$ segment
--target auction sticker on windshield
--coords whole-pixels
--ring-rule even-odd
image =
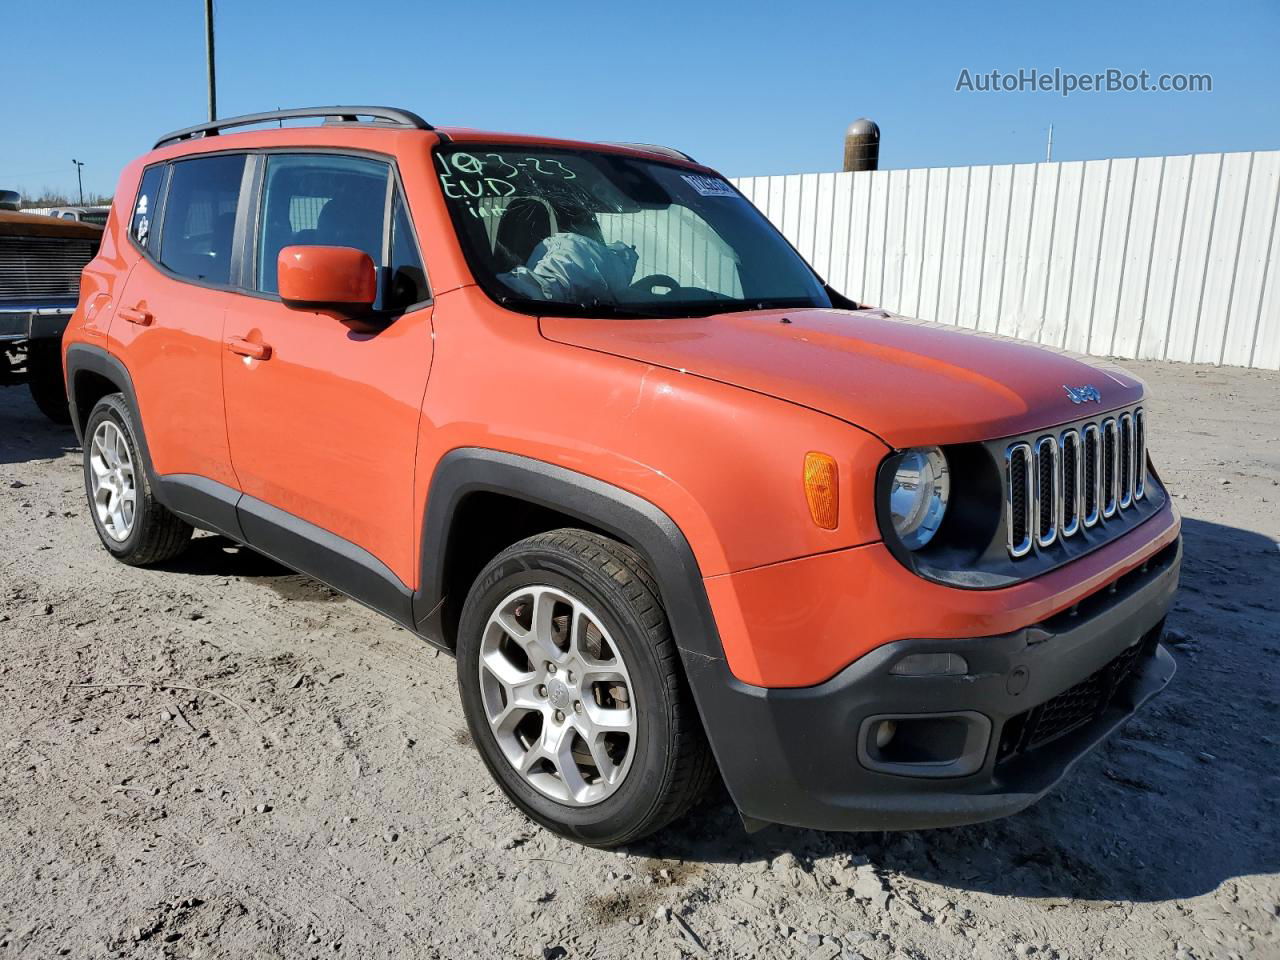
[[[733,197],[737,195],[731,186],[720,178],[701,175],[681,175],[683,179],[699,194],[703,196],[722,196]]]

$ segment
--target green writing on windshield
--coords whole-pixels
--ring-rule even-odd
[[[517,183],[523,179],[546,179],[569,181],[577,179],[577,175],[556,158],[501,154],[493,152],[478,153],[455,152],[447,156],[436,154],[440,181],[447,198],[465,200],[492,197],[499,198],[511,196],[517,192]]]

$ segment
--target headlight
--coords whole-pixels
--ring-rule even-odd
[[[890,495],[890,514],[895,531],[904,545],[911,550],[920,549],[929,542],[941,524],[946,508],[950,491],[949,473],[945,455],[939,447],[910,448],[901,455],[892,483]]]

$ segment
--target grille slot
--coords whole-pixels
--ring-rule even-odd
[[[1145,494],[1145,478],[1147,470],[1147,459],[1145,431],[1145,416],[1142,408],[1138,408],[1133,415],[1135,464],[1134,485],[1134,500],[1141,500]]]
[[[1008,541],[1009,552],[1014,558],[1026,555],[1032,549],[1032,520],[1033,486],[1030,444],[1020,441],[1010,446],[1006,454],[1006,494]]]
[[[1065,538],[1074,535],[1080,528],[1081,479],[1080,436],[1075,430],[1068,430],[1061,436],[1061,467],[1062,487],[1061,528],[1060,535]]]
[[[1087,529],[1096,525],[1100,519],[1101,483],[1100,465],[1101,461],[1101,436],[1097,425],[1090,423],[1083,429],[1082,442],[1084,447],[1083,464],[1083,523]]]
[[[1146,457],[1144,412],[1139,408],[1097,421],[1070,426],[1058,434],[1011,442],[1006,449],[1006,519],[1009,555],[1017,558],[1077,536],[1127,512],[1145,496]]]
[[[1122,509],[1132,505],[1133,499],[1134,455],[1133,417],[1127,413],[1119,417],[1119,451],[1118,455],[1119,469],[1118,483],[1119,491],[1119,504]]]
[[[0,299],[78,299],[81,271],[94,255],[96,242],[89,240],[40,237],[0,237]]]
[[[1042,437],[1035,444],[1035,497],[1033,507],[1033,514],[1035,518],[1037,545],[1043,547],[1052,545],[1057,538],[1059,523],[1061,488],[1057,441],[1052,437]]]
[[[1117,422],[1113,419],[1106,419],[1101,427],[1103,450],[1102,477],[1102,516],[1108,518],[1114,516],[1118,508],[1117,484],[1118,478],[1118,458],[1119,450]]]

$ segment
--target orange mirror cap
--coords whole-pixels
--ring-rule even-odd
[[[838,468],[834,458],[828,454],[819,452],[808,452],[804,460],[804,488],[810,514],[814,523],[822,529],[833,530],[838,526],[839,516]]]
[[[369,255],[352,247],[309,245],[293,245],[282,248],[277,259],[279,295],[287,305],[313,308],[349,306],[371,307],[377,296],[377,271]]]

